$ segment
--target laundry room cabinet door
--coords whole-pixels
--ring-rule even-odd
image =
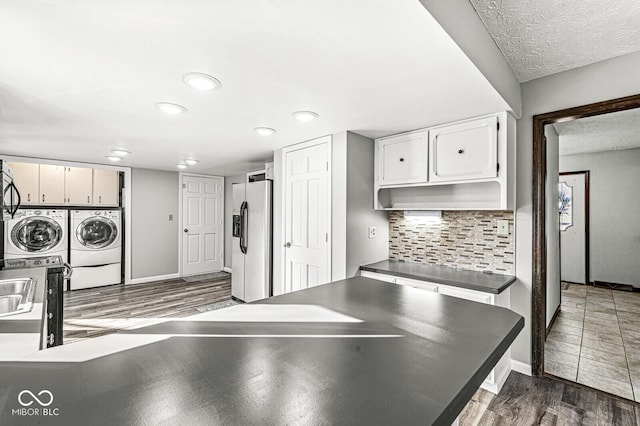
[[[39,203],[47,205],[60,205],[65,204],[65,166],[47,165],[40,164],[39,185]]]
[[[11,168],[13,172],[14,182],[21,195],[21,204],[28,205],[38,204],[39,186],[39,164],[32,163],[12,162],[8,162],[9,167]]]
[[[93,204],[103,206],[119,206],[119,171],[99,169],[93,169]]]
[[[66,204],[77,206],[82,205],[92,205],[93,181],[93,169],[89,168],[73,167],[66,167],[65,174],[66,196]]]

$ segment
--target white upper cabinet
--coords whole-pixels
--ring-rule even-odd
[[[13,170],[14,182],[21,196],[21,203],[24,205],[38,204],[39,186],[39,165],[34,163],[8,162],[9,167]]]
[[[377,169],[378,185],[396,185],[414,183],[426,183],[428,175],[428,133],[425,131],[399,135],[377,140]]]
[[[94,205],[107,206],[119,206],[119,172],[114,170],[94,169],[93,172],[93,197]]]
[[[63,166],[40,164],[39,183],[39,203],[47,205],[61,205],[65,204],[65,167]]]
[[[497,154],[498,140],[498,120],[496,116],[492,116],[456,124],[436,127],[429,131],[430,182],[446,182],[493,178],[498,176],[498,158]]]
[[[387,137],[376,140],[375,161],[374,208],[380,210],[512,210],[515,206],[515,186],[516,142],[515,119],[505,111]]]
[[[65,177],[66,193],[66,204],[73,205],[92,205],[92,195],[93,169],[89,168],[73,167],[66,167]]]
[[[119,206],[119,172],[114,170],[108,170],[79,167],[72,167],[32,163],[14,162],[7,162],[14,172],[14,181],[21,195],[21,203],[26,206],[33,205],[103,206]]]

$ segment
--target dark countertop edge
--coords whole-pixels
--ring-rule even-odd
[[[470,283],[464,282],[447,280],[435,277],[431,277],[412,274],[376,268],[367,265],[363,265],[359,267],[361,270],[412,279],[431,282],[479,291],[484,293],[499,294],[501,293],[516,281],[516,277],[508,275],[499,275],[505,277],[505,283],[497,288],[491,288]],[[472,271],[464,271],[467,272],[474,272]]]
[[[524,319],[521,315],[520,318],[502,342],[463,388],[441,415],[433,424],[451,426],[469,402],[477,390],[484,381],[487,376],[500,360],[513,343],[518,335],[524,328]]]

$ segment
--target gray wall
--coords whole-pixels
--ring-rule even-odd
[[[346,274],[347,262],[347,192],[347,131],[332,135],[331,186],[332,196],[332,220],[331,241],[332,245],[331,260],[331,277],[333,281],[344,279],[348,276]]]
[[[173,172],[133,168],[132,173],[132,187],[131,228],[132,258],[131,262],[132,270],[132,279],[152,277],[178,273],[179,233],[179,176],[178,172]],[[173,221],[169,221],[169,215],[173,215]]]
[[[546,312],[546,325],[548,327],[556,310],[559,306],[561,301],[560,298],[561,291],[560,282],[560,263],[558,197],[559,169],[559,136],[552,125],[545,126],[545,135],[547,139],[547,168],[546,191],[546,216],[545,220],[547,239],[547,273]]]
[[[512,346],[512,357],[515,361],[530,364],[531,354],[531,314],[532,263],[532,115],[640,93],[640,81],[637,77],[637,70],[640,66],[640,53],[635,53],[534,80],[522,84],[523,116],[517,123],[517,180],[516,241],[516,271],[517,281],[511,288],[511,309],[524,316],[527,324]]]
[[[232,184],[237,183],[242,183],[246,182],[246,174],[237,175],[229,177],[225,177],[224,213],[224,268],[231,268],[232,264],[232,210],[233,206],[232,204],[233,200],[232,193]]]
[[[640,149],[625,150],[566,156],[560,157],[560,170],[563,172],[589,170],[590,212],[590,281],[594,280],[624,284],[630,284],[640,288],[640,264],[638,257],[640,241],[640,198],[638,191],[640,185]]]
[[[352,277],[357,273],[361,265],[370,263],[388,258],[389,243],[389,236],[388,215],[386,211],[373,211],[374,181],[374,140],[349,132],[347,132],[347,182],[346,191],[347,195],[346,246],[346,277]],[[377,235],[375,239],[368,239],[368,226],[375,226]]]

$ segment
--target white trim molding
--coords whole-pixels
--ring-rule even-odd
[[[137,284],[153,282],[158,281],[162,281],[172,279],[180,278],[180,274],[178,273],[171,273],[173,274],[169,274],[154,276],[147,277],[137,278],[131,280],[131,284]]]
[[[525,375],[530,376],[532,375],[532,372],[531,365],[518,361],[512,359],[511,362],[511,368],[512,370]]]
[[[227,267],[223,267],[222,271],[223,269],[223,271],[231,274],[232,272],[232,268]]]

